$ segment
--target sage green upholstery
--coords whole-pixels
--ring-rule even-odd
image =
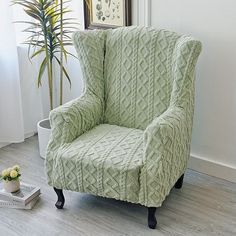
[[[84,79],[84,91],[81,97],[55,109],[50,114],[52,133],[47,150],[46,165],[46,171],[49,185],[57,188],[90,193],[95,195],[138,203],[150,207],[160,206],[177,180],[185,171],[189,159],[194,102],[194,74],[196,62],[201,50],[200,42],[188,36],[183,36],[168,31],[142,27],[127,27],[113,30],[76,32],[73,38],[79,57]]]

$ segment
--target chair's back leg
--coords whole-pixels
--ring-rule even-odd
[[[181,176],[177,181],[175,184],[175,188],[178,189],[182,188],[184,176],[184,174],[182,175]]]

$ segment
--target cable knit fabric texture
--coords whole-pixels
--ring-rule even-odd
[[[184,173],[189,158],[194,104],[194,92],[195,66],[201,50],[201,43],[191,37],[164,30],[157,30],[153,28],[132,26],[110,30],[81,31],[74,34],[73,39],[79,58],[84,80],[84,91],[81,97],[55,109],[50,114],[50,119],[52,134],[48,145],[46,161],[46,172],[49,185],[62,189],[89,193],[105,197],[137,203],[150,207],[156,207],[160,206],[179,177]]]

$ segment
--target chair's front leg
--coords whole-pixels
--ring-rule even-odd
[[[155,214],[156,210],[156,207],[148,207],[148,224],[149,228],[154,229],[156,228],[157,222]]]
[[[64,205],[65,200],[62,189],[58,189],[54,187],[54,191],[56,192],[58,199],[55,205],[57,208],[58,209],[62,209]]]

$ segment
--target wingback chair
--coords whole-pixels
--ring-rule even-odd
[[[148,224],[150,228],[155,228],[156,224],[155,211],[163,202],[173,186],[181,188],[189,156],[194,105],[194,78],[196,62],[201,50],[201,43],[188,36],[182,36],[173,32],[146,27],[137,27],[133,26],[109,30],[100,30],[76,32],[72,38],[79,57],[84,79],[84,91],[80,97],[53,110],[50,114],[50,120],[52,132],[47,151],[46,160],[46,169],[48,184],[53,187],[58,197],[55,207],[62,209],[65,201],[62,190],[69,190],[94,194],[99,196],[141,204],[148,208]]]

